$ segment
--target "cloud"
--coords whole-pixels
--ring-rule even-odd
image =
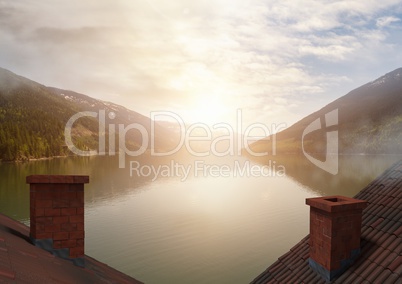
[[[104,0],[90,1],[55,1],[46,0],[35,3],[23,0],[0,2],[0,35],[2,39],[0,62],[13,71],[45,84],[75,90],[106,100],[111,100],[147,114],[154,109],[188,110],[204,98],[217,97],[232,113],[239,107],[251,112],[257,121],[278,119],[293,121],[311,109],[318,108],[319,98],[339,96],[356,84],[352,72],[361,66],[361,70],[371,70],[379,68],[364,68],[364,64],[375,66],[384,61],[381,56],[398,57],[401,42],[395,42],[395,34],[383,29],[397,24],[399,19],[395,13],[401,8],[400,1],[321,1],[307,0],[302,3],[288,0],[281,1],[239,0],[172,1],[150,0],[113,2]],[[281,102],[299,106],[296,112],[288,112]],[[265,111],[264,106],[273,104],[270,114]],[[370,73],[367,81],[374,79]]]
[[[401,19],[394,16],[385,16],[377,19],[376,22],[377,27],[382,28],[392,26],[393,23],[396,23],[401,21]]]

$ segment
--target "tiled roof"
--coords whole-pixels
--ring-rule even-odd
[[[0,214],[0,283],[101,283],[142,283],[90,257],[85,256],[86,267],[82,268],[75,266],[72,262],[54,256],[48,252],[32,245],[29,238],[29,228],[23,224],[9,218],[4,215]]]
[[[402,283],[402,160],[394,165],[357,194],[354,198],[368,201],[368,206],[363,212],[361,243],[361,254],[355,263],[340,276],[330,283],[353,283]],[[309,257],[309,234],[256,278],[252,282],[253,284],[280,283],[327,283],[311,269],[307,261]]]

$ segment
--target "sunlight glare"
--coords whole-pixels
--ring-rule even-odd
[[[195,122],[202,122],[208,124],[212,124],[222,122],[227,112],[227,108],[225,105],[225,103],[219,95],[215,94],[208,94],[210,95],[198,96],[194,99],[191,107],[190,108],[190,118]]]
[[[228,116],[231,113],[230,108],[233,102],[228,96],[229,92],[221,78],[216,78],[205,66],[195,65],[191,65],[191,68],[188,68],[186,73],[171,79],[169,83],[170,87],[186,94],[186,99],[182,102],[184,110],[180,112],[186,120],[185,123],[204,123],[211,125],[222,122],[228,122]]]

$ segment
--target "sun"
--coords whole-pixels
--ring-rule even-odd
[[[183,95],[180,104],[182,105],[181,112],[184,116],[186,123],[204,123],[210,125],[222,122],[226,122],[231,106],[234,102],[230,97],[230,90],[228,82],[226,82],[224,77],[219,76],[202,64],[189,64],[183,71],[182,73],[170,78],[169,83],[169,88]]]
[[[188,119],[193,123],[204,123],[210,125],[216,124],[217,123],[226,122],[226,118],[228,114],[229,110],[228,102],[223,97],[221,94],[215,92],[211,92],[207,94],[198,95],[192,99],[191,103],[188,109]]]

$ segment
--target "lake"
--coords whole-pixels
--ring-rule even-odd
[[[265,159],[256,164],[242,158],[206,158],[198,162],[184,157],[151,159],[144,157],[127,162],[126,168],[119,170],[117,157],[73,157],[34,161],[27,163],[0,163],[0,212],[29,225],[29,187],[25,182],[26,176],[33,174],[69,174],[90,176],[90,183],[85,185],[85,206],[86,254],[146,283],[248,283],[307,234],[309,229],[309,209],[304,200],[309,197],[339,194],[352,197],[402,156],[339,156],[339,173],[335,177],[316,167],[304,158],[299,156],[274,157],[272,161]],[[187,168],[191,169],[186,178],[183,171]],[[151,171],[159,169],[158,176]]]

